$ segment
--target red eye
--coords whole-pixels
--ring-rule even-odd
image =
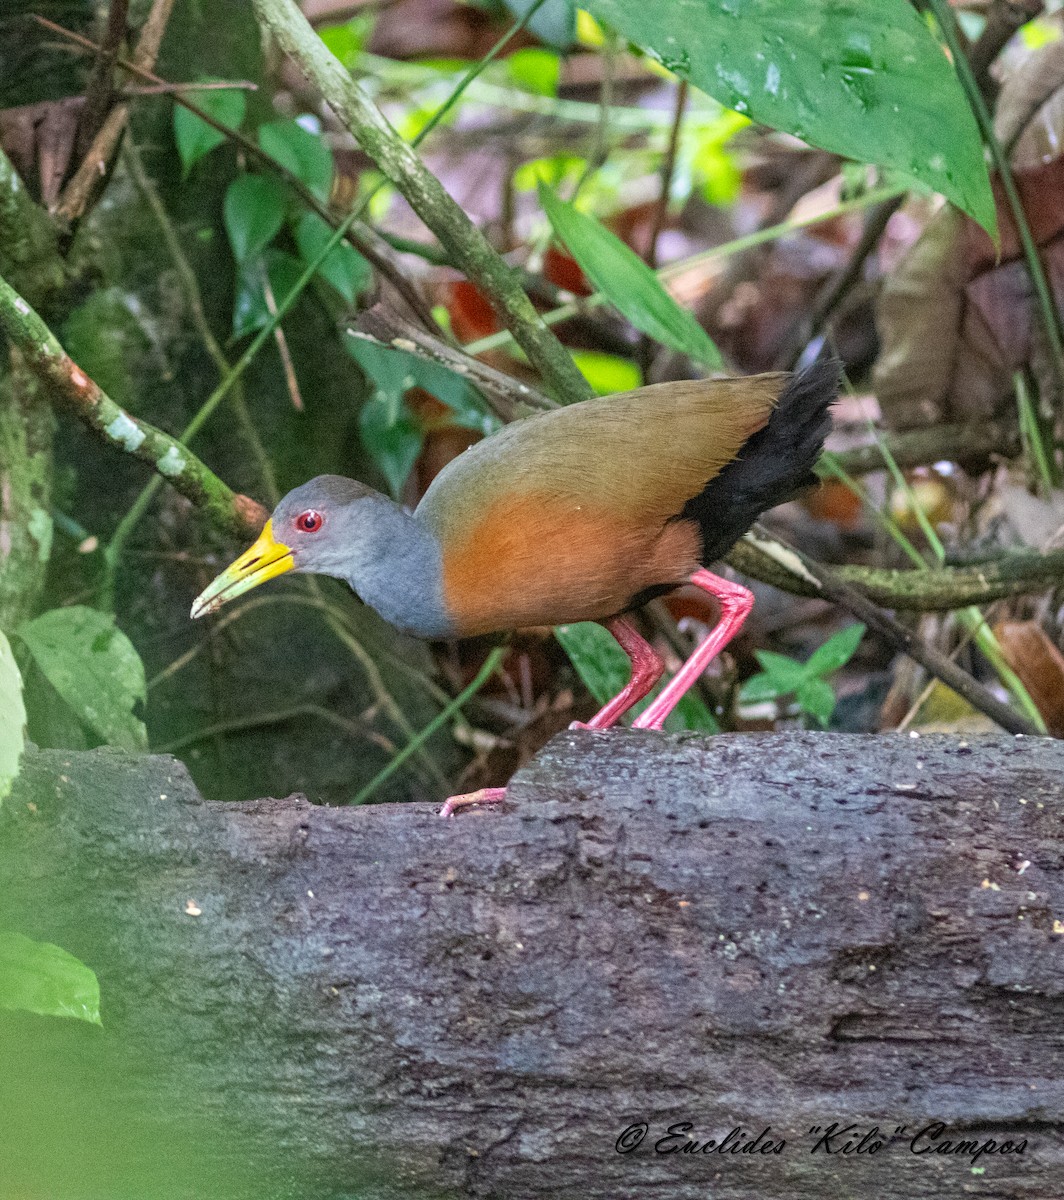
[[[302,532],[311,533],[318,531],[323,526],[323,519],[322,514],[314,510],[307,510],[300,514],[295,521],[296,528]]]

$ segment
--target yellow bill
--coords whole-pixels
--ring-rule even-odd
[[[259,585],[294,568],[294,560],[291,548],[275,540],[272,530],[272,522],[268,521],[254,544],[239,557],[196,598],[191,608],[191,618],[195,619],[216,611],[229,601]]]

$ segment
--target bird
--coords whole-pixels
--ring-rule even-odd
[[[652,599],[690,583],[716,597],[721,618],[633,725],[656,730],[713,659],[738,632],[754,604],[750,590],[709,570],[764,513],[816,481],[812,470],[831,427],[830,408],[837,395],[841,367],[836,360],[822,360],[800,372],[660,383],[559,407],[514,421],[459,454],[436,476],[413,512],[372,488],[349,478],[323,474],[283,496],[256,541],[196,598],[190,616],[198,619],[266,581],[291,570],[344,579],[358,596],[401,632],[425,639],[446,639],[594,620],[608,628],[633,664],[628,684],[581,728],[607,730],[654,688],[665,670],[661,659],[627,615]],[[440,812],[447,817],[466,805],[501,802],[506,788],[486,788],[449,798]]]

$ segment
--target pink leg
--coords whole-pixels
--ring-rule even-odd
[[[458,808],[478,804],[493,804],[503,802],[506,792],[506,788],[484,788],[471,793],[452,796],[445,802],[440,811],[439,815],[445,818],[450,817]]]
[[[702,674],[709,663],[738,632],[752,607],[754,598],[748,589],[719,577],[701,568],[691,576],[690,582],[715,596],[721,606],[721,616],[717,624],[692,654],[656,699],[633,723],[633,727],[660,729],[668,715],[683,696]]]
[[[587,723],[573,722],[569,729],[607,729],[617,722],[622,715],[647,695],[661,677],[664,667],[662,660],[628,620],[622,617],[616,617],[602,623],[611,633],[631,660],[632,670],[630,681],[621,692],[611,700]]]

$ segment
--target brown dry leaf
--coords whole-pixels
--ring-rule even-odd
[[[1064,656],[1036,621],[1003,621],[996,625],[994,631],[1006,660],[1022,681],[1053,736],[1064,737]]]
[[[1045,396],[1052,396],[1055,388],[1016,227],[998,179],[993,181],[1002,241],[1000,256],[985,232],[953,209],[942,210],[883,287],[878,317],[883,349],[876,369],[877,391],[887,423],[901,430],[948,420],[984,420],[1012,406],[1011,381],[1015,370],[1030,365]],[[1064,39],[1027,54],[1005,77],[997,107],[994,130],[1005,145],[1013,145],[1012,161],[1023,208],[1060,306],[1064,295],[1064,158],[1059,157],[1064,134]]]
[[[83,97],[75,97],[57,101],[49,101],[0,111],[0,144],[35,197],[50,210],[56,202],[70,166],[76,139],[78,122],[83,104]]]
[[[1029,53],[1015,69],[1007,70],[996,106],[994,122],[996,136],[1005,147],[1013,146],[1011,160],[1014,167],[1022,169],[1039,165],[1059,154],[1064,136],[1064,39],[1059,39]]]

